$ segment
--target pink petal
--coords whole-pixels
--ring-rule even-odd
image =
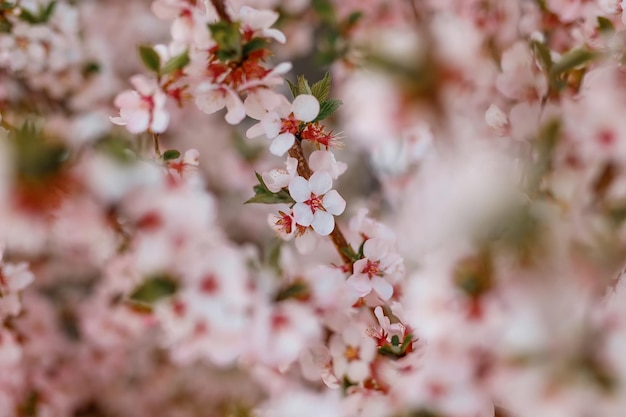
[[[342,198],[336,190],[332,190],[325,194],[323,198],[323,205],[327,212],[333,215],[339,215],[343,213],[345,209],[346,205],[346,201]]]
[[[382,300],[386,300],[390,299],[393,294],[393,286],[381,277],[376,276],[371,279],[372,288],[379,296]]]
[[[137,111],[132,114],[128,119],[127,117],[127,122],[126,127],[130,133],[137,134],[145,131],[148,129],[150,121],[150,116],[149,112],[145,111]]]
[[[311,225],[316,232],[322,236],[326,236],[330,234],[333,230],[335,225],[334,216],[322,210],[319,210],[314,213],[313,220]]]
[[[261,119],[261,125],[263,128],[267,137],[270,138],[274,138],[279,135],[281,127],[281,120],[278,114],[274,112],[271,112]]]
[[[153,132],[158,133],[163,133],[167,129],[169,122],[170,118],[168,113],[164,110],[159,110],[154,112],[152,122],[150,127]]]
[[[377,238],[373,238],[366,241],[363,248],[363,254],[368,258],[375,261],[380,260],[388,253],[388,243],[383,239]]]
[[[257,10],[251,7],[247,6],[243,6],[239,12],[240,19],[249,27],[254,30],[259,30],[263,29],[268,28],[274,24],[278,19],[279,15],[275,12],[270,10]]]
[[[299,95],[294,99],[293,104],[293,111],[294,115],[297,119],[305,122],[309,122],[315,119],[319,113],[320,105],[317,99],[311,95],[306,94],[302,95]]]
[[[275,40],[280,43],[284,43],[286,42],[286,38],[284,34],[284,33],[277,29],[273,28],[268,28],[270,29],[265,29],[262,33],[264,36]]]
[[[370,369],[369,364],[363,361],[360,360],[349,363],[347,370],[347,376],[350,380],[354,382],[358,382],[362,381],[368,377],[370,373]]]
[[[222,109],[226,105],[226,101],[224,92],[220,90],[215,89],[196,95],[195,103],[197,107],[202,111],[207,114],[211,114],[216,112]]]
[[[255,138],[265,134],[265,131],[260,123],[257,123],[249,128],[246,132],[246,136],[249,138]]]
[[[358,292],[359,296],[363,297],[364,296],[370,293],[372,289],[372,285],[371,281],[367,275],[361,274],[352,274],[346,281],[347,285],[348,284]]]
[[[139,95],[136,91],[127,90],[122,92],[117,95],[114,101],[114,105],[119,108],[135,108],[140,107],[141,103],[141,99]]]
[[[305,204],[301,203],[296,203],[293,208],[295,222],[299,224],[299,225],[307,227],[310,226],[314,219],[314,216],[309,206]]]
[[[245,107],[241,99],[237,93],[228,88],[226,98],[226,106],[228,111],[225,117],[225,119],[229,124],[234,125],[239,123],[245,118],[246,114]]]
[[[295,136],[291,133],[284,133],[277,136],[272,142],[269,149],[272,154],[277,156],[281,156],[285,154],[293,145],[295,141]]]
[[[310,177],[309,182],[310,191],[315,194],[319,196],[326,194],[330,190],[332,186],[332,180],[331,176],[327,172],[323,171],[316,172]]]
[[[292,198],[298,203],[302,203],[310,198],[311,191],[307,180],[300,176],[296,176],[290,181],[289,188],[289,192]]]
[[[315,233],[313,233],[308,231],[295,239],[295,244],[296,248],[300,254],[307,254],[313,251],[317,245],[318,240]]]

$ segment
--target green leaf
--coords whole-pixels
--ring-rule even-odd
[[[160,69],[160,58],[158,54],[151,46],[145,45],[140,45],[139,48],[139,53],[142,61],[147,68],[152,71],[158,73]]]
[[[162,299],[175,293],[178,288],[178,284],[172,277],[165,275],[157,275],[149,278],[141,284],[131,293],[130,298],[132,301],[146,304],[150,304]]]
[[[242,56],[242,37],[239,28],[239,24],[235,22],[218,21],[218,22],[208,25],[212,36],[218,45],[219,50],[216,52],[216,56],[222,61],[228,61],[233,60],[238,61]]]
[[[32,24],[36,24],[39,23],[39,18],[27,9],[23,8],[20,11],[19,18],[22,20]]]
[[[184,52],[174,57],[167,61],[167,62],[162,69],[161,72],[164,75],[166,75],[183,68],[189,64],[190,60],[189,56],[187,51]]]
[[[614,34],[615,32],[615,28],[612,22],[608,19],[604,17],[598,15],[597,19],[599,32],[604,36],[610,36]]]
[[[244,204],[256,203],[265,204],[275,204],[280,203],[291,204],[296,203],[287,191],[283,189],[276,193],[271,192],[267,187],[262,178],[257,172],[256,175],[257,179],[260,183],[253,188],[255,192],[255,196],[247,200]]]
[[[354,25],[363,17],[363,13],[360,11],[356,11],[352,13],[351,13],[346,20],[348,27],[350,27]]]
[[[281,289],[275,297],[275,301],[280,302],[289,299],[305,299],[310,293],[308,285],[302,281],[296,281]]]
[[[316,97],[320,103],[326,100],[330,94],[331,84],[331,77],[329,72],[326,72],[322,80],[319,81],[312,85],[310,89],[311,89],[312,95]]]
[[[393,346],[399,346],[400,344],[400,340],[398,335],[393,335],[395,336],[392,336],[391,342]]]
[[[101,69],[100,64],[97,63],[92,61],[85,64],[82,70],[83,75],[87,75],[99,73]]]
[[[43,7],[40,13],[40,19],[42,23],[47,22],[54,12],[57,3],[56,1],[52,1],[45,7]]]
[[[329,24],[333,24],[336,20],[334,8],[332,4],[329,0],[312,0],[312,8],[316,11],[322,22]]]
[[[298,91],[299,95],[302,94],[312,94],[312,92],[307,80],[306,79],[303,75],[299,75],[297,78]]]
[[[343,101],[336,99],[330,99],[325,101],[320,104],[320,111],[317,117],[313,122],[317,122],[325,119],[329,117],[339,108]]]
[[[552,68],[553,64],[550,52],[548,48],[544,43],[537,41],[531,41],[531,47],[541,66],[545,70],[549,72]]]
[[[260,38],[253,38],[243,46],[243,48],[242,52],[244,57],[246,57],[252,53],[256,51],[260,50],[264,48],[268,45],[268,41],[266,39]]]
[[[591,61],[598,57],[598,54],[592,51],[585,49],[575,49],[563,55],[559,61],[552,66],[550,73],[554,77],[574,69]]]
[[[171,149],[166,151],[163,154],[163,160],[166,161],[173,160],[179,158],[181,154],[180,153],[178,150]]]
[[[286,80],[292,94],[293,98],[295,98],[298,94],[298,89],[297,85],[293,84],[291,81],[287,80]]]

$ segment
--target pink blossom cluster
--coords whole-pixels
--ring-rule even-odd
[[[0,417],[158,416],[353,417],[621,417],[626,409],[626,122],[626,2],[615,0],[309,0],[0,0]]]

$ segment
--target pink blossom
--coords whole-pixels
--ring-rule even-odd
[[[353,287],[359,294],[362,297],[373,291],[383,300],[387,300],[393,295],[393,287],[384,277],[394,272],[401,262],[401,258],[398,254],[390,253],[388,242],[382,239],[374,238],[366,241],[363,248],[364,258],[359,260],[354,263],[354,274],[348,278],[347,283]]]
[[[376,357],[377,353],[377,347],[375,341],[366,335],[365,330],[353,325],[332,336],[329,345],[330,350],[333,360],[333,370],[335,375],[340,379],[344,376],[348,378],[351,382],[358,383],[362,382],[370,376],[370,366]]]
[[[295,222],[303,227],[312,226],[315,231],[321,235],[325,236],[331,233],[335,225],[334,216],[340,215],[344,211],[346,204],[345,200],[335,190],[331,190],[332,186],[332,178],[326,171],[319,171],[314,173],[308,181],[300,176],[294,177],[289,184],[289,191],[292,197],[296,202],[293,209]]]
[[[117,95],[114,102],[116,106],[120,108],[120,117],[111,117],[111,121],[118,125],[126,126],[129,132],[136,134],[148,131],[156,133],[162,133],[167,129],[169,122],[170,115],[165,109],[167,98],[166,94],[162,91],[156,82],[140,75],[136,75],[131,78],[131,82],[137,90],[127,90]]]

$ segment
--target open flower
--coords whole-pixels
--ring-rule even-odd
[[[149,130],[155,133],[161,133],[165,131],[169,123],[169,115],[165,108],[167,97],[165,93],[159,87],[155,80],[151,80],[141,75],[136,75],[131,78],[131,82],[137,91],[127,90],[117,95],[114,102],[115,106],[120,107],[120,116],[109,118],[114,124],[126,126],[127,130],[131,133],[136,134]]]
[[[356,326],[350,326],[345,329],[339,334],[334,334],[330,340],[329,346],[332,357],[333,370],[336,377],[340,379],[345,376],[351,381],[357,383],[362,382],[370,376],[370,365],[376,357],[377,351],[377,347],[374,340],[366,336],[366,333]]]
[[[195,102],[200,110],[207,114],[215,113],[225,107],[227,108],[227,112],[225,119],[228,123],[233,125],[239,123],[244,119],[246,114],[244,105],[237,92],[225,84],[214,84],[209,82],[205,82],[198,85]]]
[[[243,6],[239,12],[239,20],[241,21],[244,31],[248,30],[252,32],[254,36],[260,36],[273,39],[281,43],[285,43],[286,39],[285,35],[277,29],[270,27],[278,20],[279,16],[277,12],[270,10],[257,10],[248,6]]]
[[[278,192],[283,188],[288,187],[291,180],[293,178],[297,175],[297,159],[288,157],[286,163],[286,169],[274,169],[268,172],[262,174],[262,178],[269,190],[274,193]]]
[[[307,123],[313,121],[319,113],[320,105],[317,99],[313,95],[304,94],[296,97],[292,103],[284,102],[274,110],[269,112],[261,119],[259,124],[251,127],[246,133],[249,138],[255,137],[264,133],[267,137],[273,140],[270,146],[270,152],[275,155],[281,156],[291,148],[295,141],[295,134],[299,132],[301,122]]]
[[[383,239],[375,238],[366,241],[363,248],[363,253],[365,258],[359,260],[354,263],[354,273],[350,276],[346,282],[350,285],[363,297],[374,291],[381,299],[387,300],[393,295],[393,287],[384,277],[389,274],[393,273],[397,267],[401,262],[401,257],[397,254],[393,253],[389,253],[389,243]]]
[[[293,208],[295,222],[303,227],[311,226],[319,234],[323,236],[329,235],[333,230],[335,225],[334,216],[339,215],[345,210],[346,203],[336,190],[331,190],[332,186],[332,177],[325,171],[318,171],[313,174],[308,181],[301,176],[297,176],[292,179],[289,185],[289,191],[292,197],[296,202]]]

